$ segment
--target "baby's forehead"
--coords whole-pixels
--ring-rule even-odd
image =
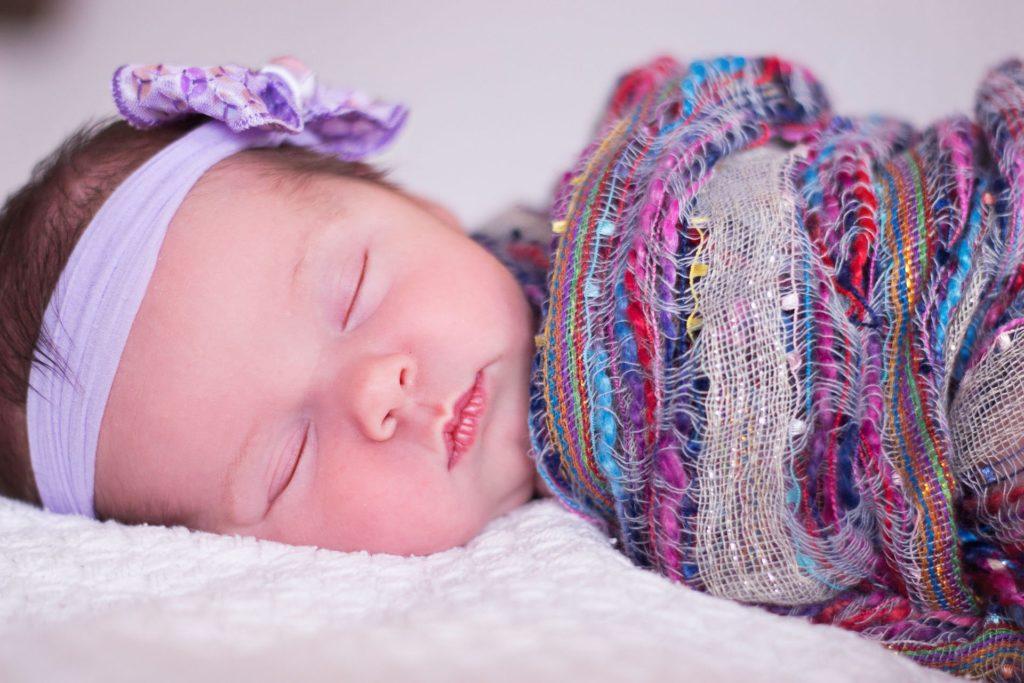
[[[169,237],[181,246],[176,256],[173,280],[177,282],[226,271],[243,271],[261,264],[277,263],[266,277],[274,277],[288,269],[279,261],[306,245],[309,252],[339,254],[362,237],[373,235],[378,249],[404,249],[399,242],[382,238],[400,226],[420,225],[430,220],[430,215],[414,201],[395,191],[366,179],[345,177],[325,172],[308,172],[268,164],[262,159],[243,159],[213,169],[191,189],[171,221]],[[161,254],[171,250],[166,245]]]
[[[283,197],[298,193],[300,199],[310,190],[320,190],[324,181],[316,174],[305,173],[300,170],[291,168],[266,155],[257,155],[248,150],[222,160],[206,171],[190,191],[190,196],[211,193],[229,197],[248,192]]]
[[[272,151],[249,151],[224,160],[208,170],[188,193],[182,206],[184,210],[198,209],[204,213],[223,216],[256,211],[300,213],[320,222],[355,215],[375,215],[409,206],[411,201],[397,187],[370,177],[362,177],[351,172],[350,165],[331,165],[306,167],[292,160],[275,158]]]
[[[246,150],[221,161],[206,172],[189,192],[189,197],[198,197],[228,206],[254,197],[288,205],[297,210],[313,211],[322,210],[334,215],[367,208],[377,209],[407,203],[409,198],[396,187],[382,180],[383,174],[363,164],[349,163],[326,157],[293,158],[280,150]]]

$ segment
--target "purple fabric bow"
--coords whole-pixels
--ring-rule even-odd
[[[209,67],[189,67],[164,64],[122,66],[115,72],[112,85],[113,94],[119,113],[134,127],[145,129],[196,114],[222,121],[235,133],[253,129],[272,130],[312,136],[305,144],[347,160],[360,159],[385,147],[403,125],[408,115],[407,107],[374,99],[358,90],[325,87],[317,82],[311,71],[295,58],[282,58],[257,71],[233,64]]]

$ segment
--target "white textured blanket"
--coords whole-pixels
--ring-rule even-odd
[[[54,515],[0,497],[0,681],[234,680],[471,681],[924,681],[945,679],[848,632],[776,616],[688,590],[632,565],[598,531],[549,500],[534,502],[496,521],[468,546],[421,558],[353,554],[160,527],[136,527]]]

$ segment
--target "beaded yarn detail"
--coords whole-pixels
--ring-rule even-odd
[[[551,262],[531,383],[530,432],[539,473],[564,505],[605,529],[633,562],[695,589],[854,630],[924,664],[961,676],[1024,681],[1024,207],[1024,63],[1010,59],[987,72],[977,92],[974,120],[951,115],[920,131],[904,121],[881,116],[835,116],[820,81],[805,67],[774,57],[723,57],[684,64],[662,56],[619,79],[591,141],[558,186],[552,207]]]

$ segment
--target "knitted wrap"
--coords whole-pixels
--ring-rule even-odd
[[[1024,680],[1024,292],[1024,64],[1009,59],[986,74],[977,93],[974,121],[956,114],[921,130],[893,118],[835,116],[822,86],[808,69],[775,57],[726,57],[684,65],[662,56],[620,78],[591,142],[559,184],[552,207],[551,261],[531,385],[530,431],[539,472],[564,505],[603,527],[632,561],[695,589],[857,631],[923,663],[961,676]]]

